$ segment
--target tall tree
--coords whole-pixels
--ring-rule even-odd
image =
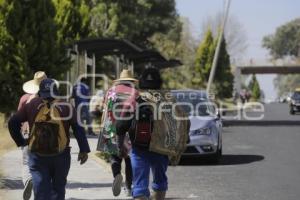
[[[231,60],[231,62],[238,62],[239,58],[244,54],[247,49],[247,36],[245,30],[243,26],[239,21],[238,18],[232,15],[229,15],[227,21],[226,26],[224,32],[225,39],[227,44],[227,50],[230,56]],[[209,16],[203,21],[202,26],[202,31],[203,38],[202,36],[203,39],[208,29],[212,31],[214,37],[216,37],[218,34],[223,21],[224,15],[222,12],[220,12],[212,16]]]
[[[78,40],[84,38],[85,38],[89,35],[90,15],[89,11],[89,7],[84,0],[53,0],[54,5],[56,10],[55,20],[58,29],[57,32],[59,43],[64,45],[68,45],[73,44],[74,40]]]
[[[275,59],[282,58],[286,56],[289,56],[293,58],[300,58],[300,18],[291,21],[277,28],[275,34],[263,37],[263,47],[267,48]]]
[[[184,65],[174,68],[163,69],[162,73],[163,83],[163,87],[169,89],[190,88],[191,86],[192,68],[194,64],[194,57],[196,49],[195,43],[192,35],[190,29],[190,25],[187,19],[181,18],[180,21],[178,19],[177,25],[172,28],[167,34],[157,33],[152,37],[151,37],[150,41],[158,51],[162,53],[166,58],[170,59],[175,58],[180,60]]]
[[[8,0],[4,5],[4,9],[6,9],[5,22],[5,26],[8,32],[12,37],[15,43],[20,43],[24,46],[27,56],[26,65],[32,69],[32,72],[40,70],[43,70],[53,77],[57,77],[67,69],[65,54],[65,49],[61,47],[57,44],[57,28],[54,20],[55,14],[55,9],[51,0],[34,0],[28,1]]]
[[[233,82],[234,78],[232,73],[231,70],[230,57],[227,51],[225,38],[223,37],[221,44],[220,52],[218,60],[217,65],[216,71],[214,79],[215,80],[216,90],[218,97],[223,98],[228,98],[232,96],[233,86]]]
[[[300,18],[297,18],[277,28],[275,33],[272,35],[265,36],[263,40],[263,47],[267,48],[274,59],[283,59],[289,57],[292,62],[298,64],[300,63]],[[300,85],[300,74],[292,75],[278,75],[276,79],[274,79],[274,84],[278,91],[278,96],[284,95]]]
[[[28,79],[27,78],[26,74],[30,74],[30,69],[25,64],[24,60],[26,61],[27,58],[24,46],[20,43],[15,43],[12,37],[10,36],[5,28],[3,21],[0,16],[0,86],[1,84],[0,90],[0,94],[2,94],[0,100],[0,112],[8,113],[15,109],[18,102],[18,98],[22,92],[22,86],[23,82]]]
[[[2,37],[0,46],[1,66],[0,76],[5,85],[3,88],[6,92],[2,92],[2,94],[7,94],[7,101],[1,101],[0,109],[15,109],[17,99],[21,96],[22,92],[21,90],[23,82],[32,78],[34,71],[43,70],[51,77],[56,78],[60,78],[68,67],[68,59],[66,58],[65,49],[58,45],[57,42],[56,25],[54,21],[55,11],[52,1],[46,0],[33,0],[29,1],[9,0],[5,1],[0,1],[0,6],[1,12],[0,16]],[[10,74],[14,81],[15,82],[8,82],[7,78]]]
[[[259,100],[261,96],[261,93],[260,86],[257,80],[255,75],[253,73],[252,78],[249,83],[248,87],[251,91],[252,97],[254,100]]]
[[[195,62],[195,75],[192,80],[194,87],[199,88],[206,87],[207,82],[209,78],[211,70],[213,60],[217,44],[217,40],[214,40],[212,33],[209,28],[206,34],[197,51]],[[225,38],[223,37],[221,44],[220,53],[218,58],[216,71],[214,79],[214,87],[218,97],[220,98],[231,97],[232,93],[233,85],[233,76],[231,72],[230,57],[227,51]]]
[[[92,4],[91,17],[91,28],[93,36],[124,38],[128,39],[140,45],[149,45],[148,39],[157,32],[167,33],[171,27],[173,27],[178,15],[176,11],[174,0],[166,0],[162,1],[158,0],[140,0],[136,1],[128,0],[124,0],[120,1],[116,0],[94,0]]]
[[[197,88],[204,88],[208,80],[211,67],[213,59],[213,55],[215,50],[214,38],[213,37],[212,32],[209,28],[204,37],[197,50],[195,60],[195,66],[194,68],[195,72],[192,81],[193,86]]]

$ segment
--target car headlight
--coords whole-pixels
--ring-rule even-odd
[[[192,131],[191,135],[210,135],[211,133],[211,129],[209,128],[203,128],[199,129]]]

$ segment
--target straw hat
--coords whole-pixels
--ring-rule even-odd
[[[28,81],[23,84],[23,88],[24,92],[28,93],[29,94],[37,94],[39,90],[39,86],[42,80],[46,79],[47,77],[45,73],[46,72],[40,71],[39,71],[35,73],[34,76],[33,80]]]
[[[131,81],[138,82],[138,80],[134,78],[132,72],[129,70],[126,69],[122,70],[122,71],[120,75],[120,78],[115,80],[115,82],[122,81]]]

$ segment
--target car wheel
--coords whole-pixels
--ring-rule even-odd
[[[210,163],[214,164],[218,164],[219,163],[222,156],[222,148],[223,147],[219,148],[215,154],[211,155],[209,160],[210,162]]]

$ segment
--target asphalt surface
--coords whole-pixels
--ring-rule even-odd
[[[225,119],[246,120],[256,120],[277,121],[300,121],[300,113],[296,113],[295,115],[291,115],[289,112],[289,105],[286,103],[271,103],[267,104],[261,104],[261,106],[255,106],[256,110],[252,108],[253,109],[248,109],[240,110],[232,112],[227,112],[225,116],[221,117]]]
[[[245,126],[241,127],[225,127],[223,130],[223,157],[219,165],[211,165],[204,158],[192,159],[186,159],[182,165],[175,167],[170,167],[168,171],[169,183],[169,189],[168,193],[175,199],[219,200],[299,200],[300,194],[299,186],[300,184],[300,144],[299,146],[300,137],[299,126],[268,126],[266,127]],[[265,120],[283,120],[287,119],[296,120],[300,119],[300,115],[293,116],[289,116],[288,112],[288,108],[286,104],[270,104],[266,106],[266,116]]]
[[[77,157],[79,149],[75,139],[71,139],[71,155],[72,159],[71,166],[68,177],[68,182],[66,188],[66,200],[100,200],[131,199],[126,196],[123,188],[121,193],[118,197],[114,197],[112,193],[112,184],[113,178],[110,170],[110,166],[103,161],[98,159],[91,153],[88,160],[84,165],[80,165],[77,160]],[[20,148],[6,153],[0,160],[0,167],[4,176],[2,180],[0,180],[3,184],[4,188],[0,189],[0,200],[18,200],[22,199],[23,185],[21,177],[22,171],[21,166],[22,155]],[[90,138],[89,143],[92,150],[96,150],[97,138]]]
[[[248,126],[236,127],[225,127],[223,131],[223,156],[219,165],[211,165],[204,158],[192,159],[188,159],[180,165],[175,167],[169,167],[168,171],[169,185],[169,189],[167,195],[167,199],[225,200],[299,200],[300,194],[299,186],[300,184],[300,148],[299,144],[300,138],[299,126],[261,126],[257,127],[253,126]],[[99,163],[92,158],[84,165],[80,166],[76,160],[78,149],[76,143],[72,139],[72,165],[68,180],[66,199],[75,200],[94,199],[127,199],[122,192],[119,197],[113,197],[111,191],[112,175],[107,164]],[[21,150],[16,150],[10,152],[0,159],[1,168],[4,175],[4,184],[6,187],[3,191],[6,196],[0,196],[0,200],[20,200],[23,187],[21,180]],[[288,108],[286,104],[268,104],[266,107],[266,120],[284,120],[287,118],[293,120],[298,120],[300,115],[289,116],[288,112]],[[89,140],[93,150],[95,150],[96,138]]]

